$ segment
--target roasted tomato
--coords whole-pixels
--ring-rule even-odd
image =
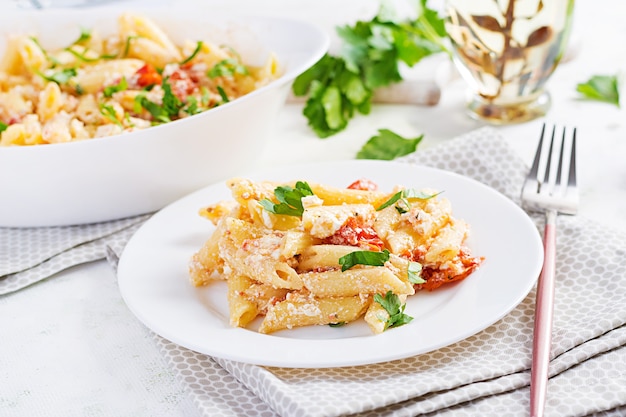
[[[378,185],[372,181],[368,179],[359,179],[354,182],[347,187],[349,189],[359,190],[370,191],[377,191],[378,189]]]
[[[414,286],[416,290],[424,289],[431,291],[436,289],[445,284],[462,280],[468,276],[478,268],[484,259],[480,257],[471,257],[466,251],[462,250],[459,255],[463,268],[461,272],[455,275],[451,274],[445,270],[437,269],[426,267],[422,268],[421,277],[427,282],[423,284],[418,284]]]
[[[147,64],[142,67],[136,72],[137,78],[136,82],[139,87],[145,87],[151,85],[160,85],[162,81],[162,77],[151,64]]]
[[[369,250],[378,251],[382,250],[384,243],[379,237],[374,229],[370,226],[359,224],[357,218],[351,217],[331,236],[323,240],[323,243],[327,244],[342,245],[357,246]]]

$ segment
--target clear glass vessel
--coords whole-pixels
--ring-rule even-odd
[[[506,124],[526,121],[545,115],[550,106],[551,101],[545,86],[564,54],[571,28],[574,0],[447,0],[447,13],[446,28],[452,43],[455,63],[463,78],[469,83],[470,89],[468,108],[470,116],[495,124]]]

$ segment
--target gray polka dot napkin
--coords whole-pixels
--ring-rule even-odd
[[[149,216],[143,215],[130,218],[100,223],[74,226],[31,228],[0,228],[0,295],[7,294],[21,289],[50,277],[58,272],[73,266],[105,258],[107,245],[119,245],[126,242],[134,232]]]
[[[533,315],[535,294],[534,289],[524,301],[507,316],[483,331],[465,340],[433,352],[401,360],[376,365],[329,369],[293,369],[262,367],[211,357],[193,352],[154,335],[160,350],[185,384],[195,402],[204,415],[214,417],[255,416],[337,416],[352,415],[360,417],[421,415],[444,417],[471,416],[526,416],[528,412]],[[626,237],[583,218],[561,216],[558,221],[558,241],[557,280],[551,369],[546,416],[626,416],[626,261]],[[518,202],[520,189],[527,168],[492,128],[484,128],[435,148],[417,152],[403,159],[407,163],[416,163],[451,170],[483,182]],[[538,216],[535,220],[539,230],[543,231],[543,219]]]

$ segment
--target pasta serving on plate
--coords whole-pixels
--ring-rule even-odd
[[[368,180],[359,180],[345,188],[301,181],[289,183],[257,182],[241,178],[235,178],[226,182],[234,199],[219,202],[201,209],[200,214],[214,223],[215,230],[202,247],[192,256],[189,267],[191,282],[196,286],[203,286],[221,278],[227,281],[230,324],[236,327],[245,327],[258,317],[263,318],[258,332],[268,333],[300,326],[317,325],[341,325],[363,317],[375,334],[409,322],[412,318],[404,313],[405,299],[420,290],[434,290],[444,284],[464,279],[480,266],[482,258],[472,256],[465,243],[469,228],[465,222],[453,217],[450,202],[433,190],[415,190],[398,186],[392,193],[379,191],[374,183]]]
[[[129,132],[191,116],[208,110],[246,94],[276,78],[279,74],[278,64],[274,56],[270,56],[265,65],[254,67],[243,62],[237,52],[228,46],[211,44],[210,40],[188,40],[177,46],[155,22],[143,16],[126,13],[119,16],[117,33],[104,37],[94,31],[83,29],[75,41],[61,48],[45,49],[45,40],[32,35],[16,35],[9,38],[5,54],[0,60],[0,146],[62,143]]]

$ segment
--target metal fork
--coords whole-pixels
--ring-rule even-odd
[[[542,417],[546,400],[554,299],[555,263],[556,249],[556,224],[557,214],[576,214],[578,203],[578,192],[576,184],[576,128],[568,135],[563,127],[560,143],[556,143],[556,126],[553,125],[549,144],[543,144],[546,133],[546,124],[544,123],[533,163],[522,190],[522,201],[524,208],[545,213],[544,245],[544,259],[542,271],[538,281],[535,312],[530,392],[530,417]],[[544,147],[548,147],[547,156]]]

